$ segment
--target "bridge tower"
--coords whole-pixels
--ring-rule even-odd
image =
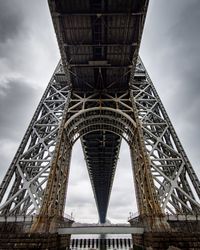
[[[0,186],[0,216],[23,216],[36,215],[32,228],[32,232],[55,232],[62,222],[67,190],[71,153],[74,143],[80,138],[82,145],[101,223],[105,223],[107,210],[121,142],[122,138],[128,143],[131,155],[137,202],[141,219],[147,230],[168,230],[165,214],[184,214],[196,215],[200,214],[200,183],[177,136],[163,105],[147,72],[138,54],[148,4],[148,0],[110,0],[76,1],[72,0],[64,1],[49,0],[49,6],[61,54],[61,58],[38,106],[16,154]]]

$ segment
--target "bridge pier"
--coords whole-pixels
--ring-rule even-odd
[[[13,217],[7,217],[5,222],[1,217],[0,226],[0,249],[3,250],[15,249],[19,250],[20,249],[63,250],[72,245],[71,236],[72,235],[104,234],[120,234],[118,235],[127,234],[132,235],[132,240],[134,249],[169,250],[172,246],[182,250],[195,250],[200,249],[200,220],[194,216],[187,217],[187,221],[185,217],[174,216],[166,219],[170,226],[170,231],[148,231],[140,226],[141,221],[132,218],[132,226],[121,226],[117,225],[103,226],[98,225],[96,226],[88,226],[88,225],[80,227],[75,225],[71,226],[67,222],[59,225],[61,226],[56,233],[30,233],[30,229],[33,219],[27,218],[24,217],[24,221],[20,221],[16,216],[18,222],[13,220]],[[107,246],[111,245],[118,249],[121,245],[121,237],[106,241]],[[96,242],[87,239],[86,241],[88,245],[94,245],[94,249],[100,249],[100,241]],[[83,241],[80,247],[84,248]],[[104,240],[102,244],[105,245]],[[76,243],[74,241],[75,246],[76,248]]]
[[[166,232],[171,231],[171,228],[167,220],[166,216],[165,216],[161,214],[160,216],[156,215],[151,215],[153,216],[147,215],[140,216],[133,218],[129,219],[129,222],[132,227],[139,227],[137,226],[143,227],[145,232]]]
[[[169,227],[168,230],[159,230],[161,231],[151,229],[150,231],[148,227],[144,227],[144,233],[140,234],[132,234],[133,246],[137,249],[143,249],[164,250],[173,249],[172,247],[183,250],[195,250],[200,249],[200,221],[198,217],[194,216],[176,216],[172,216],[164,217]],[[144,225],[143,220],[139,217],[129,219],[129,223],[134,227]]]
[[[12,249],[18,250],[27,249],[27,250],[31,249],[52,250],[66,250],[66,247],[69,247],[70,243],[70,235],[59,235],[56,233],[52,234],[48,233],[47,234],[31,233],[33,234],[25,233],[17,233],[13,234],[0,234],[0,249],[3,250],[14,250]]]
[[[163,250],[168,250],[173,249],[172,247],[183,250],[195,250],[200,249],[200,233],[198,232],[191,233],[189,232],[167,232],[169,233],[163,232],[145,232],[144,234],[140,235],[133,234],[132,237],[133,243],[133,247],[134,247],[139,250],[139,249],[144,250],[142,249]]]
[[[9,250],[14,249],[18,250],[25,249],[29,250],[30,249],[53,250],[66,250],[66,248],[70,246],[70,242],[71,236],[70,234],[60,234],[56,231],[57,232],[32,232],[32,226],[36,218],[32,216],[27,216],[15,217],[9,216],[11,217],[0,217],[0,250]],[[63,217],[56,221],[58,227],[70,227],[73,222],[72,220]],[[45,222],[48,220],[45,218]],[[46,223],[43,224],[47,225]]]

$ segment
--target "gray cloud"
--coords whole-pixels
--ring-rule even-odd
[[[1,17],[0,22],[0,31],[3,30],[0,39],[0,75],[1,85],[7,75],[29,79],[34,82],[36,86],[42,86],[46,87],[48,81],[59,59],[59,53],[55,35],[52,24],[48,8],[47,1],[43,1],[37,0],[32,2],[23,0],[14,0],[6,1],[0,0]]]
[[[24,31],[24,16],[20,7],[20,5],[14,4],[13,5],[13,1],[5,1],[1,0],[0,3],[1,8],[0,23],[0,35],[1,33],[0,39],[0,43],[5,43],[9,40],[11,40],[15,38],[22,32]]]
[[[0,152],[1,164],[1,173],[0,180],[1,180],[13,157],[25,132],[34,111],[41,95],[41,91],[30,86],[32,85],[21,79],[7,79],[4,85],[0,85],[0,140],[1,148]],[[34,86],[33,82],[32,86]]]
[[[200,116],[197,114],[200,107],[199,95],[200,91],[200,52],[199,48],[200,34],[199,30],[200,10],[200,2],[197,0],[185,1],[187,0],[165,1],[161,1],[151,0],[144,33],[141,50],[141,55],[160,96],[173,123],[183,145],[196,170],[200,173],[198,166],[199,162],[198,157],[200,144],[199,143],[200,133],[198,128],[200,121]]]
[[[0,127],[0,137],[3,139],[9,139],[14,141],[18,140],[22,135],[22,131],[24,131],[28,124],[30,120],[37,103],[38,103],[39,99],[38,97],[42,94],[38,89],[33,88],[30,83],[25,82],[21,79],[8,79],[5,84],[7,86],[0,86],[0,122],[1,120]],[[16,127],[13,129],[13,125]],[[33,82],[32,86],[34,86]]]

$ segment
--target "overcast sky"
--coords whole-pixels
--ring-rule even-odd
[[[35,109],[59,59],[59,52],[46,0],[0,0],[0,113],[0,174],[2,179],[17,149]],[[200,177],[199,157],[200,141],[200,131],[199,127],[200,119],[200,39],[200,0],[150,0],[150,3],[143,36],[140,54],[145,65],[157,89],[189,158]],[[77,221],[91,221],[96,222],[98,219],[96,207],[83,156],[78,143],[74,147],[71,168],[67,202],[67,214],[72,212]],[[113,222],[126,222],[130,211],[137,211],[133,189],[133,178],[130,164],[128,146],[123,143],[117,168],[107,217]]]

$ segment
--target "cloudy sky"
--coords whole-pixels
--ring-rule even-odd
[[[0,113],[0,179],[2,179],[17,149],[35,109],[59,59],[59,52],[46,0],[0,0]],[[150,3],[143,36],[140,54],[174,125],[181,141],[195,169],[200,177],[199,157],[200,143],[200,132],[199,128],[200,118],[200,27],[200,0],[150,0]],[[72,211],[76,220],[96,222],[98,218],[95,203],[82,153],[77,142],[74,147],[71,168],[66,211],[69,215]],[[126,222],[130,211],[137,211],[133,186],[133,178],[130,164],[128,147],[124,142],[121,150],[108,212],[108,218],[113,222]]]

